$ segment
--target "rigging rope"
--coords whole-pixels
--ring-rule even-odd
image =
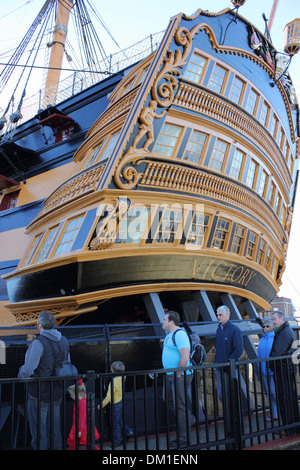
[[[40,31],[37,36],[34,43],[33,47],[30,51],[29,55],[17,82],[11,97],[5,110],[2,116],[5,116],[8,111],[10,106],[14,99],[14,96],[25,73],[34,50],[36,51],[34,58],[29,68],[30,69],[27,76],[19,104],[17,108],[17,112],[21,113],[20,112],[24,97],[25,97],[27,85],[35,62],[41,43],[42,39],[43,39],[48,22],[48,20],[52,10],[48,9],[43,15],[37,23],[36,21],[35,31],[40,24],[41,26]],[[15,64],[14,66],[14,67],[18,64]]]
[[[113,40],[119,49],[121,48],[114,39],[112,35],[96,10],[89,0],[74,0],[71,7],[66,3],[61,0],[46,0],[43,6],[23,38],[5,65],[0,74],[0,94],[9,83],[11,85],[11,76],[17,67],[23,67],[22,72],[18,75],[17,82],[4,112],[2,125],[10,107],[14,108],[16,90],[21,88],[21,82],[25,83],[17,109],[20,115],[21,108],[33,69],[38,68],[45,68],[35,65],[39,52],[43,49],[42,42],[47,33],[47,29],[52,13],[54,18],[59,10],[57,6],[59,2],[65,8],[70,9],[71,16],[75,25],[77,41],[81,43],[80,51],[82,66],[82,70],[75,69],[74,71],[87,73],[86,67],[90,69],[92,81],[97,81],[93,74],[111,74],[107,71],[109,68],[109,58],[106,53],[92,22],[88,9],[89,8],[105,30]],[[27,59],[22,66],[19,61],[26,51],[28,54]],[[104,65],[101,71],[95,69],[101,61]],[[64,69],[60,66],[60,70],[64,70],[73,71],[70,69]]]
[[[26,49],[34,34],[37,28],[41,22],[49,7],[53,9],[53,0],[46,0],[45,4],[40,11],[32,24],[19,45],[10,59],[8,64],[2,71],[0,75],[0,94],[4,88],[7,84],[11,76],[14,71],[15,67],[18,63],[20,58]]]

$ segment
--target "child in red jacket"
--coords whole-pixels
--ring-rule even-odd
[[[78,444],[86,446],[86,388],[81,378],[78,382]],[[76,419],[75,408],[76,404],[74,404],[73,418],[73,422],[67,442],[71,450],[75,450],[76,446],[76,435],[75,428],[76,430],[75,419]],[[68,389],[70,395],[73,400],[75,400],[75,385],[71,385]],[[100,436],[95,426],[95,440],[99,439]],[[95,449],[99,451],[99,447],[95,445]]]

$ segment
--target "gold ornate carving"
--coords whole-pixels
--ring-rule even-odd
[[[167,107],[172,104],[174,97],[174,92],[178,85],[178,78],[181,74],[178,68],[183,68],[185,64],[192,47],[192,42],[195,36],[199,31],[204,29],[209,36],[209,39],[216,42],[214,34],[211,28],[206,24],[202,23],[197,25],[190,31],[184,27],[179,28],[176,32],[174,37],[176,44],[183,47],[183,53],[178,49],[176,49],[175,53],[171,50],[167,51],[167,56],[164,60],[164,64],[160,72],[157,76],[151,91],[153,99],[162,107]]]
[[[127,215],[128,209],[128,204],[121,201],[113,200],[111,201],[107,201],[103,206],[102,214],[107,214],[100,218],[96,228],[96,237],[91,240],[90,245],[90,250],[101,250],[106,249],[113,245],[116,239],[117,227],[117,223],[121,223],[122,219]]]
[[[16,313],[12,312],[14,315],[16,319],[17,323],[21,324],[26,322],[27,323],[36,324],[38,317],[42,310],[37,310],[39,311],[32,311],[20,313]],[[66,315],[76,310],[77,306],[78,305],[72,304],[68,305],[67,305],[60,307],[46,309],[51,313],[52,313],[56,318],[58,314],[60,318],[56,319],[59,324],[63,319],[63,315],[66,314]]]
[[[52,210],[56,208],[72,201],[80,196],[86,195],[94,191],[102,175],[105,165],[102,165],[87,171],[73,178],[65,183],[60,187],[56,190],[45,200],[43,209],[34,220],[35,222],[48,213]]]
[[[159,114],[155,113],[156,106],[164,108],[168,107],[173,103],[190,108],[226,123],[238,129],[244,122],[244,130],[249,137],[265,149],[267,154],[274,155],[274,164],[279,168],[288,187],[291,177],[274,143],[260,127],[250,119],[246,119],[246,114],[229,105],[225,101],[210,94],[208,100],[208,91],[202,92],[194,87],[181,83],[178,87],[178,80],[181,75],[179,69],[183,68],[190,53],[195,35],[201,31],[205,31],[212,45],[216,52],[234,54],[246,57],[255,62],[273,76],[273,70],[263,61],[254,54],[241,49],[219,45],[213,31],[207,23],[200,23],[189,30],[184,27],[178,28],[174,36],[174,40],[177,45],[182,47],[182,51],[176,48],[175,52],[168,50],[161,69],[157,76],[151,89],[152,100],[149,107],[145,107],[140,113],[139,120],[141,124],[139,132],[134,141],[133,145],[119,162],[114,175],[114,183],[121,189],[133,189],[143,177],[137,170],[137,166],[143,162],[149,160],[148,146],[153,142],[153,119],[160,117],[166,112]],[[142,149],[136,149],[137,144],[146,133],[148,138]],[[288,115],[290,110],[288,105]]]
[[[134,149],[131,146],[130,148],[118,165],[114,175],[114,182],[119,188],[129,190],[134,188],[138,183],[142,176],[142,173],[138,173],[137,169],[134,167],[139,164],[147,161],[145,159],[145,155],[150,154],[142,149]],[[126,166],[129,162],[130,166]],[[124,183],[123,178],[125,181]]]
[[[141,124],[139,130],[139,132],[135,138],[133,143],[132,150],[136,152],[136,146],[145,134],[147,134],[147,139],[143,147],[143,150],[149,152],[148,147],[154,140],[154,136],[153,123],[154,118],[160,119],[166,112],[166,111],[158,115],[155,111],[157,107],[157,101],[151,99],[149,107],[143,108],[139,120]]]
[[[292,221],[293,215],[293,207],[291,206],[290,205],[287,209],[287,213],[285,225],[285,230],[287,234],[288,235],[289,235]]]
[[[183,27],[178,29],[175,34],[175,43],[183,47],[183,53],[178,49],[174,52],[170,50],[167,52],[167,56],[164,60],[162,69],[157,76],[151,90],[153,100],[151,100],[149,107],[145,107],[141,112],[139,119],[141,124],[139,132],[134,141],[133,145],[127,152],[117,167],[114,176],[115,183],[119,188],[128,190],[134,188],[137,184],[142,175],[138,173],[135,167],[137,164],[142,163],[145,153],[148,153],[148,147],[153,141],[153,119],[162,117],[165,111],[159,115],[155,111],[158,104],[161,108],[170,106],[174,98],[174,92],[178,86],[178,77],[181,75],[178,69],[183,67],[190,52],[192,45],[192,41],[196,33],[203,29],[207,30],[209,37],[214,33],[208,25],[202,23],[197,25],[190,31]],[[136,149],[136,145],[145,134],[147,134],[147,140],[142,149]]]
[[[126,95],[121,97],[117,102],[110,105],[99,117],[89,130],[86,136],[89,138],[102,130],[111,122],[117,119],[121,116],[127,113],[133,104],[135,98],[139,88],[140,88],[140,84],[139,84]]]

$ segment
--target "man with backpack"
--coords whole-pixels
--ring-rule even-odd
[[[54,328],[55,322],[55,318],[49,311],[42,311],[38,318],[37,324],[40,335],[30,344],[25,356],[25,364],[19,369],[18,377],[22,378],[31,377],[49,377],[55,375],[55,369],[58,359],[65,362],[69,355],[69,348],[67,339],[57,330]],[[32,445],[33,449],[47,450],[49,447],[49,427],[51,412],[50,407],[51,391],[51,382],[41,381],[39,389],[36,382],[28,383],[28,416],[32,440]],[[53,448],[57,450],[62,449],[62,441],[60,427],[60,404],[62,400],[62,388],[60,383],[53,382]],[[40,417],[38,417],[38,410],[40,410]],[[39,440],[37,434],[39,429]]]
[[[178,428],[179,444],[176,439],[170,443],[170,447],[177,448],[178,443],[180,448],[187,446],[187,429],[190,430],[191,420],[191,412],[190,389],[193,377],[193,370],[188,370],[184,371],[180,370],[175,372],[171,371],[167,372],[167,379],[168,389],[166,392],[166,403],[171,402],[175,412],[177,407],[178,419]],[[190,341],[188,335],[183,329],[179,328],[180,318],[179,313],[172,311],[168,311],[165,315],[162,324],[163,329],[167,332],[164,342],[162,357],[162,361],[164,369],[174,369],[192,366],[190,359]],[[176,337],[174,341],[172,340],[176,332]],[[176,394],[175,391],[175,379],[176,381]]]

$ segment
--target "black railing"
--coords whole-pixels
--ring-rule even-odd
[[[36,449],[43,448],[43,417],[44,405],[42,393],[46,382],[49,391],[48,438],[48,449],[68,448],[67,440],[73,423],[75,427],[74,448],[157,451],[180,447],[179,432],[182,416],[178,410],[178,383],[176,377],[176,370],[167,370],[160,369],[153,371],[130,371],[120,374],[123,400],[119,411],[109,406],[102,408],[101,404],[106,394],[108,385],[115,376],[111,374],[96,374],[93,370],[75,377],[58,380],[54,377],[36,379],[0,379],[1,406],[0,411],[0,445],[2,449],[32,449],[32,437]],[[300,426],[298,407],[298,398],[299,392],[297,358],[260,359],[220,364],[208,364],[193,368],[193,378],[191,388],[184,387],[184,395],[186,439],[183,449],[240,449],[279,438],[284,435],[297,433]],[[82,379],[86,386],[86,441],[82,446],[82,438],[78,434],[81,424],[78,387],[78,379]],[[274,368],[274,375],[267,366],[265,382],[270,385],[274,379],[276,394],[276,405],[279,416],[274,416],[274,408],[270,407],[270,394],[263,390],[263,370],[262,366],[264,362]],[[36,435],[32,436],[33,428],[28,425],[33,412],[27,398],[33,382],[37,384],[35,407],[37,418],[34,428]],[[60,416],[61,448],[57,443],[57,431],[55,409],[58,400],[56,387],[59,381],[61,389],[59,410]],[[122,421],[121,430],[122,438],[121,443],[113,424],[116,413],[121,413]],[[174,405],[171,404],[173,395],[168,386],[170,376],[174,377]],[[75,402],[67,392],[67,388],[72,382],[75,386]],[[187,367],[184,371],[185,386],[187,383],[187,375],[191,369]],[[97,431],[101,436],[95,443]],[[112,399],[114,402],[114,387],[112,387]]]

